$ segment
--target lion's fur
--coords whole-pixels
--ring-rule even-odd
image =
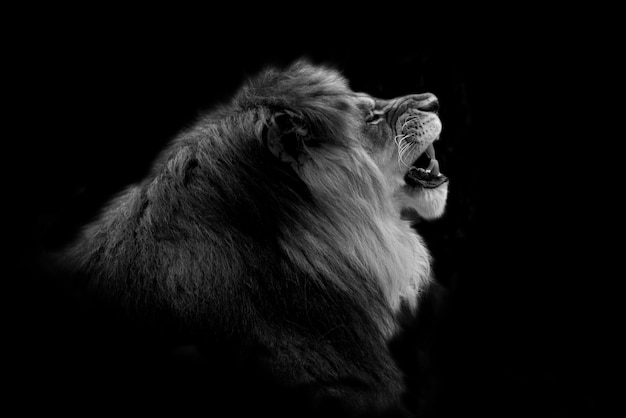
[[[197,121],[196,125],[176,138],[158,158],[146,179],[122,192],[83,233],[67,254],[77,270],[88,273],[92,288],[137,316],[155,320],[167,318],[209,343],[216,341],[266,347],[272,372],[289,385],[331,381],[320,392],[342,398],[350,405],[384,405],[398,400],[402,381],[385,345],[396,328],[395,316],[403,302],[414,307],[420,290],[430,278],[430,257],[420,238],[399,215],[396,181],[388,178],[362,144],[360,114],[346,80],[334,70],[299,61],[285,71],[268,69],[246,86],[230,102]],[[359,379],[368,387],[368,396],[357,395],[338,382],[347,377]]]
[[[444,183],[443,185],[436,189],[405,190],[409,188],[404,188],[403,192],[396,195],[397,200],[400,202],[400,207],[409,207],[417,212],[422,217],[428,219],[434,219],[440,217],[444,213],[448,192],[448,184]]]

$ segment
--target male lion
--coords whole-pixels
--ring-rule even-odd
[[[429,220],[443,214],[447,193],[447,178],[440,173],[433,146],[441,131],[437,98],[431,94],[410,95],[386,101],[351,91],[345,79],[337,71],[300,60],[284,71],[269,68],[237,92],[232,102],[213,111],[175,139],[156,160],[148,177],[116,196],[96,221],[86,227],[66,255],[75,269],[89,278],[90,287],[133,317],[172,325],[193,337],[196,344],[207,347],[222,347],[247,368],[267,377],[263,382],[291,390],[305,411],[373,412],[399,407],[403,386],[401,373],[391,357],[387,343],[397,330],[399,310],[413,311],[431,275],[429,254],[422,241],[400,213],[408,209]]]

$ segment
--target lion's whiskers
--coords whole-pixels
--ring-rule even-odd
[[[411,142],[405,140],[413,135],[411,134],[407,134],[403,135],[399,134],[394,137],[394,141],[398,148],[398,163],[410,168],[410,165],[405,162],[404,158],[408,152],[408,151],[415,145]]]
[[[394,141],[398,148],[398,163],[403,165],[408,168],[411,166],[405,162],[404,159],[406,155],[409,151],[415,144],[412,142],[405,140],[410,137],[414,135],[411,132],[406,134],[399,134],[394,137]],[[407,117],[400,129],[401,132],[404,132],[406,127],[413,121],[420,118],[416,115]]]
[[[405,121],[402,126],[401,129],[401,131],[404,131],[405,128],[408,123],[414,120],[420,118],[417,116],[409,116]]]

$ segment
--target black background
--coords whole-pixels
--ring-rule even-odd
[[[12,106],[8,161],[12,186],[7,190],[9,207],[11,286],[2,297],[9,308],[11,363],[16,394],[26,408],[41,406],[94,413],[109,401],[97,392],[111,386],[154,385],[159,395],[186,385],[169,379],[198,378],[199,360],[185,352],[160,352],[139,337],[103,321],[41,261],[41,255],[61,248],[113,193],[143,177],[159,150],[201,113],[226,100],[244,81],[268,64],[283,66],[304,55],[315,63],[331,64],[343,72],[354,90],[385,98],[429,90],[439,97],[444,130],[436,151],[442,170],[451,179],[448,209],[443,219],[417,225],[435,258],[435,276],[443,289],[427,340],[431,416],[595,416],[598,410],[597,361],[597,294],[589,284],[598,273],[582,262],[586,254],[578,205],[582,179],[573,179],[569,163],[580,149],[589,146],[574,126],[585,114],[569,111],[588,79],[577,77],[597,49],[569,32],[538,34],[536,26],[543,22],[517,25],[503,17],[492,27],[481,21],[430,28],[391,24],[388,29],[366,22],[345,29],[340,19],[288,25],[279,17],[262,25],[253,17],[227,20],[218,12],[205,16],[209,23],[175,17],[116,19],[93,12],[76,19],[47,20],[45,14],[14,31],[15,43],[7,82]],[[146,404],[163,401],[146,396]]]

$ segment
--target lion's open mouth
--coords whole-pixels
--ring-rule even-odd
[[[437,140],[441,131],[441,124],[436,112],[426,112],[417,108],[410,108],[399,116],[396,122],[396,132],[400,133],[394,138],[399,150],[399,161],[410,169],[403,179],[410,186],[431,189],[436,188],[447,182],[448,178],[439,172],[439,164],[435,156],[433,142]],[[430,144],[427,147],[411,165],[404,161],[404,157],[416,146],[425,142]]]
[[[432,142],[426,149],[413,163],[404,178],[405,182],[412,187],[435,188],[440,186],[449,180],[448,178],[439,171],[439,164],[435,156],[435,151]]]

